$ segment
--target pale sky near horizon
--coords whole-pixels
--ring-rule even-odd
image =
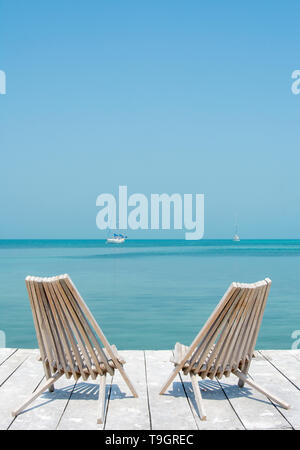
[[[0,0],[0,69],[6,72],[8,93],[0,96],[0,150],[1,154],[0,201],[1,211],[0,238],[104,238],[106,233],[96,229],[96,197],[102,193],[117,193],[119,185],[127,185],[129,194],[142,193],[149,197],[151,193],[205,193],[205,238],[230,238],[234,232],[234,217],[237,212],[241,238],[300,238],[299,181],[300,157],[300,95],[291,94],[292,72],[300,67],[299,39],[300,1],[214,1],[210,2],[167,0],[161,1],[47,0]],[[144,237],[181,238],[184,232],[127,231],[130,238]]]

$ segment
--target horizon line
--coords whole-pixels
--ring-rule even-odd
[[[107,238],[0,238],[0,242],[3,241],[106,241]],[[183,238],[135,238],[133,239],[129,239],[129,241],[140,241],[144,240],[155,241],[160,241],[158,240],[165,241],[167,240],[172,241],[188,241]],[[244,241],[259,240],[269,241],[280,240],[299,240],[300,242],[300,237],[296,238],[244,238],[240,240],[240,242]],[[196,242],[217,240],[221,240],[232,241],[234,242],[232,238],[203,238],[196,240],[190,240],[187,242]]]

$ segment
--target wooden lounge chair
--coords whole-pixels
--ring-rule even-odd
[[[265,390],[247,377],[263,315],[272,280],[268,279],[252,284],[232,283],[206,323],[189,347],[176,343],[172,360],[175,367],[159,393],[163,395],[181,369],[185,375],[189,374],[190,376],[199,413],[201,420],[205,420],[206,416],[197,378],[197,374],[203,379],[207,377],[211,379],[215,377],[219,379],[224,376],[228,376],[232,373],[239,378],[239,387],[243,387],[247,383],[287,410],[290,406]]]
[[[114,375],[114,370],[118,369],[134,397],[138,396],[123,367],[125,362],[118,353],[116,347],[110,345],[81,296],[67,274],[50,278],[40,278],[28,276],[25,280],[32,309],[33,317],[42,361],[46,378],[45,384],[36,390],[32,396],[19,408],[12,413],[13,417],[17,415],[23,410],[35,399],[46,390],[54,391],[54,382],[64,375],[69,379],[72,375],[76,381],[81,377],[86,381],[90,376],[93,380],[100,374],[99,401],[97,423],[103,423],[104,418],[106,374]],[[103,343],[103,349],[99,343]]]

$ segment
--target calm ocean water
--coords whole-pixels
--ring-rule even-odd
[[[176,341],[189,344],[206,320],[228,286],[232,281],[253,282],[269,276],[273,282],[258,342],[257,348],[280,349],[290,349],[293,342],[291,335],[294,330],[300,329],[300,240],[246,240],[239,243],[222,240],[187,241],[181,240],[129,240],[121,246],[107,244],[99,240],[88,241],[84,240],[37,241],[1,240],[0,245],[0,329],[6,333],[7,347],[37,348],[36,339],[24,279],[27,275],[46,276],[69,273],[109,340],[121,349],[165,349],[173,347]]]

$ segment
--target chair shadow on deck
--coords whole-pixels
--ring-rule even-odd
[[[118,385],[116,384],[112,384],[111,387],[109,400],[111,401],[119,399],[131,398],[131,399],[135,397],[132,395],[130,395],[126,392],[121,391]]]
[[[266,404],[272,404],[270,400],[257,398],[255,391],[245,386],[241,388],[237,385],[232,385],[222,381],[222,387],[217,380],[204,379],[206,380],[198,381],[199,386],[203,400],[208,402],[211,400],[220,400],[226,401],[235,398],[247,397],[254,401]],[[185,397],[190,401],[195,411],[199,414],[196,399],[194,393],[193,387],[191,382],[183,380],[183,382],[173,382],[172,389],[170,389],[162,396]],[[224,391],[226,388],[226,394]]]
[[[54,392],[44,392],[38,399],[40,403],[21,412],[20,415],[49,404],[58,399],[72,402],[73,400],[98,401],[99,393],[99,384],[84,382],[77,383],[69,385],[61,388],[55,388]],[[118,386],[114,384],[107,384],[105,388],[105,405],[110,400],[113,392],[114,398],[133,398],[133,396],[127,396],[126,393],[121,392]]]

